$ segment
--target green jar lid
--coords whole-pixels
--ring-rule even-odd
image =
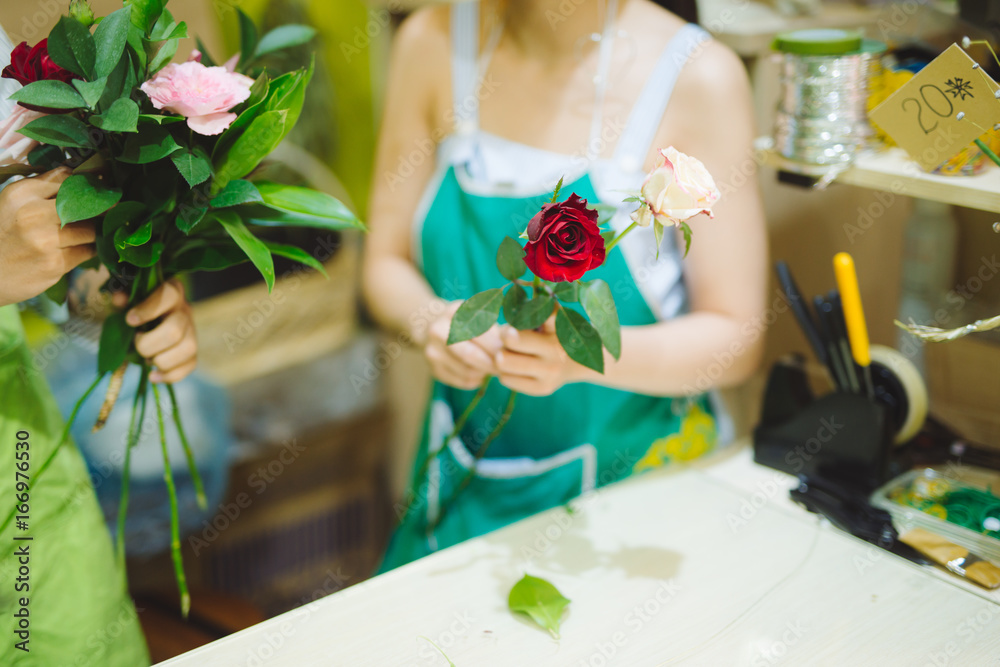
[[[772,45],[773,49],[781,52],[805,55],[841,55],[861,50],[863,40],[860,32],[856,31],[836,29],[805,29],[778,34]]]

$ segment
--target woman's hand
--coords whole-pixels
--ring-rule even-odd
[[[150,297],[127,313],[126,321],[130,326],[138,327],[163,317],[163,321],[150,331],[137,333],[135,340],[136,350],[157,368],[149,377],[152,382],[173,384],[187,377],[196,368],[198,347],[191,308],[186,298],[183,287],[177,280],[171,280],[158,288]],[[114,303],[122,308],[128,299],[122,292],[114,295]]]
[[[59,168],[39,176],[12,183],[0,193],[0,306],[17,303],[39,295],[59,281],[64,274],[95,255],[95,230],[93,222],[77,222],[62,227],[56,211],[55,198],[61,184],[71,173],[68,168]]]
[[[494,358],[502,346],[499,331],[499,327],[495,326],[479,337],[451,345],[447,343],[452,319],[461,302],[454,302],[428,327],[424,352],[434,377],[443,383],[460,389],[469,390],[477,388],[489,376],[498,374]]]
[[[582,380],[586,369],[569,358],[556,337],[553,317],[546,322],[540,331],[520,331],[508,325],[501,328],[503,350],[496,355],[498,378],[503,385],[522,394],[547,397],[566,384]]]

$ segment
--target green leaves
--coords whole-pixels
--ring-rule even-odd
[[[102,77],[94,81],[85,81],[81,79],[74,79],[72,82],[73,87],[80,93],[88,107],[93,108],[96,106],[106,90],[107,82],[107,77]]]
[[[543,293],[536,296],[529,301],[524,289],[517,285],[513,285],[508,292],[504,302],[504,312],[505,318],[510,325],[519,330],[528,330],[540,327],[551,316],[556,305],[555,300],[547,294]]]
[[[558,639],[562,615],[570,600],[566,598],[548,581],[525,574],[523,578],[512,587],[508,597],[508,606],[512,612],[527,614],[537,624],[551,633],[553,637]]]
[[[237,9],[240,34],[241,52],[237,69],[241,69],[251,61],[257,49],[258,41],[258,32],[254,23],[241,9]]]
[[[154,23],[158,20],[166,4],[166,0],[124,0],[124,4],[127,8],[131,8],[131,19],[133,24],[145,33],[149,30]]]
[[[127,98],[121,98],[114,101],[105,113],[92,116],[90,120],[93,125],[105,131],[116,132],[137,133],[138,129],[139,107],[135,102]]]
[[[89,148],[93,145],[90,128],[84,123],[73,116],[59,114],[61,115],[46,115],[31,122],[21,129],[20,134],[46,144],[62,147]]]
[[[166,157],[181,149],[167,127],[153,125],[145,126],[140,134],[130,136],[126,142],[124,150],[118,159],[123,162],[134,164],[146,164]]]
[[[557,338],[569,357],[578,363],[600,373],[604,373],[604,363],[601,338],[592,325],[578,312],[561,307],[556,314],[556,332]]]
[[[234,180],[229,183],[217,196],[210,201],[211,208],[225,208],[238,205],[252,203],[262,203],[263,199],[254,184],[249,181],[243,180]]]
[[[264,35],[257,45],[254,55],[255,59],[270,53],[304,44],[312,40],[316,33],[315,29],[304,25],[288,24],[276,28]]]
[[[96,174],[77,174],[69,177],[62,183],[56,198],[56,210],[63,225],[95,217],[109,210],[121,199],[122,193],[120,189],[110,187],[101,182]]]
[[[680,221],[679,226],[682,232],[685,243],[685,248],[684,257],[686,257],[690,249],[693,234],[690,227],[686,221]]]
[[[264,181],[254,183],[262,201],[262,205],[252,205],[242,208],[240,212],[245,219],[252,219],[255,223],[282,226],[294,226],[336,230],[351,228],[365,230],[363,223],[341,202],[330,195],[307,188]]]
[[[210,178],[212,174],[212,169],[211,164],[207,156],[201,150],[191,151],[183,150],[171,154],[171,160],[179,172],[188,184],[192,188],[204,182]]]
[[[621,345],[620,324],[614,299],[610,288],[605,281],[597,279],[581,285],[580,292],[580,302],[605,346],[615,359],[619,359],[621,354]]]
[[[103,374],[113,372],[124,363],[132,344],[136,330],[125,323],[126,312],[117,312],[110,315],[105,319],[101,335],[98,354],[98,373]]]
[[[96,56],[93,68],[95,78],[109,76],[118,64],[123,55],[128,35],[131,11],[129,7],[125,7],[106,16],[96,28],[93,37],[96,48]]]
[[[527,266],[524,260],[525,252],[521,245],[514,239],[508,236],[503,239],[499,247],[496,258],[496,263],[501,275],[508,280],[513,281],[521,278],[527,270]]]
[[[95,65],[96,51],[94,40],[88,28],[79,21],[68,16],[62,16],[50,32],[47,43],[49,56],[56,64],[82,77],[89,78]]]
[[[287,111],[267,111],[258,116],[236,140],[230,148],[214,159],[216,176],[212,190],[213,194],[219,193],[231,180],[242,178],[248,174],[267,156],[273,151],[284,136]]]
[[[273,255],[284,257],[305,265],[319,272],[325,277],[329,277],[323,264],[310,254],[304,250],[296,246],[267,242],[265,243]]]
[[[452,319],[448,340],[448,344],[469,340],[483,334],[492,326],[497,323],[504,297],[502,288],[495,288],[476,294],[461,304]]]
[[[29,84],[16,92],[9,98],[10,100],[37,107],[55,109],[75,109],[85,107],[86,103],[83,97],[69,84],[55,80],[41,80]]]
[[[275,277],[272,255],[266,244],[251,233],[237,214],[228,210],[215,212],[214,216],[229,235],[250,259],[263,276],[269,291],[273,288]]]

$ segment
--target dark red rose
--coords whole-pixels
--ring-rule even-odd
[[[13,79],[25,86],[31,83],[42,80],[58,80],[68,83],[77,76],[56,64],[49,56],[47,48],[47,39],[43,39],[33,47],[29,47],[27,42],[22,42],[11,52],[11,63],[2,70],[1,77]],[[21,104],[30,109],[47,112],[57,111]]]
[[[530,221],[527,230],[529,241],[525,247],[525,262],[534,275],[551,282],[568,282],[578,280],[589,270],[599,267],[605,260],[606,254],[604,241],[597,223],[598,213],[587,207],[587,201],[573,193],[566,202],[546,204]]]

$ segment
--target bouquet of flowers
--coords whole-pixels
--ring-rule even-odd
[[[605,228],[610,219],[601,220],[598,210],[574,193],[560,202],[561,179],[550,200],[530,221],[520,238],[527,241],[523,247],[518,240],[508,236],[501,242],[496,259],[498,270],[510,283],[475,294],[461,304],[453,316],[448,341],[449,345],[479,337],[498,322],[501,312],[509,325],[519,330],[539,329],[553,316],[557,340],[570,359],[599,373],[604,373],[604,349],[617,360],[621,353],[620,323],[611,287],[602,279],[582,280],[586,273],[602,265],[608,253],[637,227],[653,227],[657,253],[666,227],[679,227],[685,239],[685,257],[691,245],[692,231],[687,221],[702,213],[712,216],[712,207],[721,196],[709,172],[699,160],[669,147],[660,151],[660,161],[644,181],[641,191],[623,200],[639,204],[631,216],[632,223],[620,233]],[[513,392],[495,428],[473,452],[474,462],[479,461],[507,423],[514,407],[517,392]],[[445,443],[457,436],[487,391],[488,377],[445,439]],[[472,469],[460,483],[449,502],[443,502],[436,523],[442,519],[448,507],[472,480]],[[408,498],[410,507],[434,457],[426,458]],[[447,448],[440,447],[435,457]]]
[[[35,45],[19,44],[2,76],[15,79],[24,86],[10,98],[19,106],[0,127],[0,179],[68,166],[74,170],[59,189],[55,204],[62,223],[97,220],[97,256],[89,266],[104,265],[117,285],[126,285],[130,304],[141,303],[164,282],[187,272],[220,270],[249,260],[260,272],[270,290],[275,280],[273,255],[289,258],[323,272],[323,266],[302,248],[264,241],[257,232],[267,226],[296,226],[335,230],[364,227],[340,201],[314,190],[254,179],[254,171],[288,134],[299,118],[313,66],[277,75],[263,68],[269,55],[311,41],[315,31],[306,26],[286,25],[260,36],[251,20],[240,11],[241,51],[222,66],[214,64],[202,43],[185,63],[173,63],[180,39],[188,37],[185,22],[176,22],[162,0],[125,0],[121,9],[97,18],[85,0],[74,0],[46,39]],[[68,420],[64,441],[82,403],[110,373],[110,385],[95,430],[102,426],[116,401],[127,366],[135,363],[142,369],[128,436],[117,536],[118,557],[124,556],[124,520],[127,507],[129,456],[138,439],[150,392],[156,409],[172,513],[172,553],[185,616],[190,604],[181,561],[176,492],[168,459],[159,387],[148,380],[152,369],[133,347],[135,332],[122,311],[111,314],[104,323],[99,347],[97,377]],[[204,507],[204,494],[171,385],[165,386],[200,504]],[[65,285],[48,293],[58,299],[65,298]],[[43,474],[56,452],[36,471],[35,480]]]

